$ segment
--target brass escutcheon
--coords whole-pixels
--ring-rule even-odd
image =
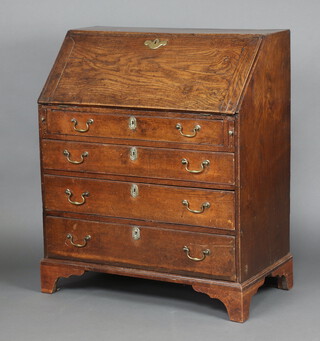
[[[135,198],[139,195],[139,190],[138,185],[134,184],[132,184],[130,190],[131,195],[134,199]]]
[[[136,226],[135,225],[132,229],[132,238],[135,240],[139,240],[141,235],[140,230],[140,228]]]
[[[135,161],[138,157],[138,152],[136,147],[131,147],[130,150],[130,154],[129,156],[131,161]]]
[[[146,40],[144,43],[144,45],[148,46],[151,49],[157,49],[162,46],[166,46],[168,41],[166,40],[160,41],[160,39],[156,38],[156,39],[152,41],[150,40]]]
[[[134,116],[130,116],[128,124],[130,130],[135,130],[137,127],[137,121],[135,117]]]

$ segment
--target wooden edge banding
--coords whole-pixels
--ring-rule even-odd
[[[84,274],[85,270],[78,267],[68,265],[60,264],[51,264],[46,262],[46,260],[42,260],[40,265],[41,279],[41,292],[51,294],[57,290],[57,282],[60,277],[67,278],[73,275],[77,275],[80,276]]]

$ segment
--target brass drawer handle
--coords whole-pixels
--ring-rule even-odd
[[[89,131],[90,125],[92,125],[94,121],[92,120],[94,119],[91,119],[87,120],[86,125],[86,129],[79,129],[77,128],[78,122],[75,118],[72,118],[71,121],[72,122],[74,123],[73,129],[78,132],[83,133],[84,133],[88,131]]]
[[[202,203],[201,208],[201,210],[192,210],[189,208],[189,204],[188,200],[183,200],[182,203],[185,207],[186,205],[187,210],[192,213],[199,214],[203,213],[206,208],[210,208],[210,204],[211,203],[207,202]]]
[[[176,124],[176,129],[179,130],[180,134],[185,137],[190,138],[192,138],[196,136],[198,131],[200,131],[201,127],[200,125],[195,125],[195,126],[192,131],[192,134],[184,134],[183,132],[183,128],[181,124],[179,123]]]
[[[71,196],[73,195],[70,189],[66,189],[65,193],[67,194],[69,203],[73,204],[74,205],[79,206],[85,204],[86,200],[86,196],[87,197],[89,196],[89,192],[85,192],[81,194],[82,200],[82,202],[73,201],[71,200]]]
[[[185,251],[187,255],[187,256],[190,260],[198,262],[203,261],[206,257],[207,256],[211,254],[209,253],[211,253],[209,249],[203,250],[202,252],[202,256],[201,258],[191,257],[190,254],[190,249],[186,246],[184,246],[183,249],[183,251]]]
[[[82,164],[84,162],[84,158],[88,156],[90,154],[86,151],[81,154],[81,158],[80,161],[74,161],[70,159],[70,155],[71,155],[69,151],[68,150],[64,150],[63,153],[65,155],[68,162],[74,164]]]
[[[69,241],[70,240],[71,245],[72,245],[78,248],[82,248],[86,246],[87,246],[87,242],[91,239],[91,236],[89,235],[85,236],[83,240],[84,240],[84,243],[82,244],[78,244],[73,242],[73,238],[72,234],[68,233],[66,237]]]
[[[156,38],[156,39],[152,41],[150,40],[146,40],[144,43],[144,45],[148,46],[151,49],[157,49],[162,46],[166,46],[167,44],[167,40],[160,41],[160,39]]]
[[[210,161],[208,160],[202,161],[201,165],[201,169],[199,170],[192,170],[188,169],[189,161],[185,158],[184,157],[181,161],[184,166],[185,164],[185,170],[190,173],[197,174],[202,173],[204,171],[205,167],[209,166],[210,165]]]

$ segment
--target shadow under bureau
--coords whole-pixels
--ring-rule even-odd
[[[54,293],[58,278],[93,271],[186,284],[223,302],[232,321],[242,322],[248,318],[251,298],[268,277],[275,277],[278,289],[292,288],[292,258],[289,249],[290,129],[290,53],[289,30],[271,30],[251,31],[139,29],[95,27],[69,31],[39,99],[39,116],[43,203],[45,257],[41,262],[41,283],[43,292]]]

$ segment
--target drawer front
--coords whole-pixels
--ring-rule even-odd
[[[153,269],[161,271],[186,274],[191,273],[229,280],[235,280],[235,242],[234,237],[230,236],[213,235],[147,227],[141,227],[118,224],[110,224],[97,222],[51,217],[47,217],[45,225],[46,253],[48,257],[72,259],[91,262],[120,264]]]
[[[49,169],[108,174],[124,175],[144,177],[183,180],[227,184],[234,184],[234,155],[230,153],[194,152],[185,150],[152,148],[102,144],[71,142],[52,140],[42,140],[42,156],[44,169]]]
[[[225,229],[234,229],[234,192],[157,185],[145,184],[134,184],[129,182],[109,181],[45,175],[44,180],[44,197],[45,209],[50,211],[54,210],[128,218],[159,221],[163,222],[204,226]]]
[[[224,119],[207,120],[203,119],[169,118],[148,116],[113,114],[112,113],[106,114],[75,112],[54,111],[48,110],[47,115],[47,133],[86,137],[101,137],[117,139],[120,144],[122,139],[132,140],[136,140],[170,142],[185,144],[210,145],[220,147],[228,147],[230,138],[228,131],[233,129],[233,123]]]

